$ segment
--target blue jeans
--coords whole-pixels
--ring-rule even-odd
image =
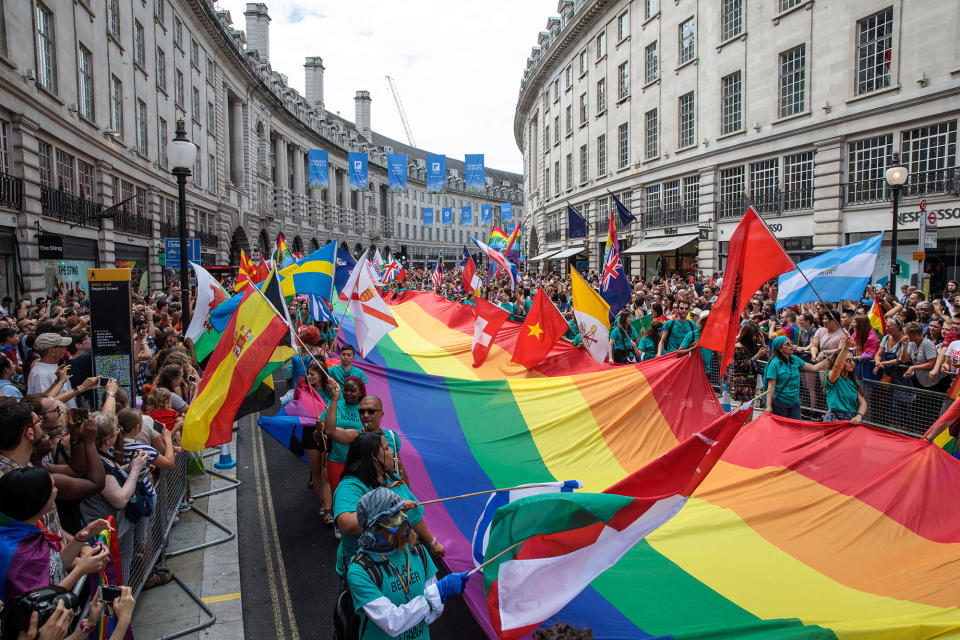
[[[851,420],[857,414],[850,412],[828,410],[824,415],[823,422],[842,421],[847,421]]]
[[[772,413],[778,416],[798,420],[802,420],[801,409],[799,402],[795,405],[789,406],[782,403],[775,399],[772,400]]]

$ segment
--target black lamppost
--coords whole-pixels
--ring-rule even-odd
[[[184,335],[190,323],[190,297],[188,263],[186,205],[186,196],[185,189],[187,177],[191,176],[197,153],[197,147],[187,139],[184,120],[180,119],[177,123],[174,139],[167,143],[167,156],[172,168],[171,172],[177,178],[178,188],[178,212],[180,256],[181,316],[181,325]]]
[[[900,192],[907,179],[908,173],[907,168],[900,165],[899,154],[894,152],[891,159],[891,166],[885,170],[885,179],[892,191],[892,198],[893,206],[891,260],[890,267],[889,288],[891,296],[896,298],[896,278],[899,274],[899,266],[897,262],[898,238],[898,212]]]

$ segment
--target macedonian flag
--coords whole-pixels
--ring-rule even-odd
[[[185,450],[198,451],[232,441],[233,423],[241,406],[253,386],[296,353],[292,346],[289,326],[283,317],[283,300],[274,270],[262,288],[251,287],[231,318],[219,342],[211,355],[200,384],[198,395],[186,414],[183,431],[182,446]]]

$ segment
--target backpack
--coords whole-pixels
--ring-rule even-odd
[[[138,478],[134,494],[130,499],[125,507],[124,511],[127,518],[132,522],[136,522],[152,513],[155,505],[155,496],[150,494],[144,481]],[[112,475],[121,487],[124,485],[127,476],[119,468],[105,462],[103,462],[106,471]]]
[[[335,640],[359,640],[362,631],[362,627],[366,620],[362,621],[354,606],[350,587],[344,575],[344,589],[336,599],[333,613],[334,633]],[[378,562],[364,552],[359,552],[353,558],[349,564],[355,563],[360,565],[379,589],[382,583],[382,575],[380,567],[385,566],[386,562]],[[423,565],[424,571],[426,577],[426,551],[419,542],[411,547],[411,554],[419,557]]]

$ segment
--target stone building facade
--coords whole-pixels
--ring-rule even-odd
[[[602,259],[612,193],[631,209],[637,221],[618,230],[629,272],[642,276],[723,269],[729,237],[750,201],[755,204],[785,248],[798,259],[892,228],[891,196],[882,176],[897,154],[910,173],[900,206],[898,255],[905,276],[927,271],[934,291],[948,278],[957,278],[960,249],[960,179],[957,172],[957,121],[960,114],[960,6],[957,2],[876,0],[841,3],[812,0],[716,0],[561,0],[527,59],[515,115],[514,135],[524,155],[526,209],[534,264],[556,269],[556,255],[595,269]],[[918,221],[931,214],[938,224],[937,247],[927,249],[925,263],[911,261],[918,244]],[[567,203],[585,215],[591,225],[587,240],[567,238]],[[890,239],[887,233],[876,273],[889,273]]]
[[[197,161],[187,187],[188,235],[200,240],[205,265],[238,264],[240,251],[267,251],[280,231],[294,250],[306,252],[335,238],[355,252],[372,245],[426,262],[443,252],[459,255],[464,236],[490,234],[479,223],[480,206],[493,205],[495,222],[502,204],[510,201],[517,216],[522,215],[522,176],[488,168],[486,189],[480,194],[464,193],[462,162],[449,158],[447,188],[444,194],[426,194],[422,151],[386,138],[371,129],[369,92],[357,92],[357,124],[327,112],[323,102],[323,62],[319,56],[305,58],[306,97],[287,85],[287,77],[271,67],[268,6],[249,2],[244,13],[245,31],[236,28],[234,17],[208,0],[1,0],[0,5],[0,296],[48,295],[55,287],[86,282],[86,267],[129,266],[138,274],[147,271],[152,288],[161,286],[163,238],[178,236],[176,181],[169,171],[165,148],[180,120],[185,120],[188,138],[198,146]],[[387,192],[386,153],[408,152],[410,190],[406,193]],[[307,189],[307,150],[324,148],[330,152],[329,189]],[[371,189],[361,193],[348,189],[347,152],[368,152]],[[474,205],[476,224],[460,225],[459,208],[450,227],[440,225],[440,206]],[[436,203],[437,213],[433,228],[422,225],[422,208]],[[111,205],[126,201],[121,209],[104,218]]]

